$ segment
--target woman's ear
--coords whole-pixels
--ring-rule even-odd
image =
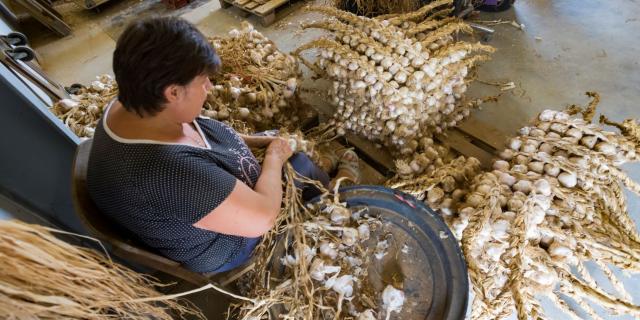
[[[182,93],[182,87],[178,85],[173,84],[168,86],[164,89],[164,94],[165,98],[168,103],[174,103],[180,100]]]

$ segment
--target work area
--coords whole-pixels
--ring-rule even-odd
[[[179,318],[214,319],[640,319],[640,165],[640,115],[637,103],[640,93],[640,4],[632,1],[522,0],[355,1],[283,0],[123,0],[93,1],[2,0],[0,84],[2,147],[0,162],[0,318],[35,319]]]

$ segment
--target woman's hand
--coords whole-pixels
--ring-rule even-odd
[[[286,162],[288,158],[292,156],[293,152],[287,140],[280,138],[275,138],[269,145],[267,148],[265,157],[274,159],[282,163]]]

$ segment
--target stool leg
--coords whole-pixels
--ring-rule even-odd
[[[232,6],[232,5],[224,0],[219,0],[219,2],[221,6],[221,8],[225,9],[231,6]]]

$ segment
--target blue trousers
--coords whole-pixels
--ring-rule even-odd
[[[320,182],[325,188],[329,186],[330,180],[328,174],[321,169],[304,153],[295,153],[290,159],[289,161],[296,172],[302,176]],[[298,189],[301,189],[303,201],[307,201],[321,194],[321,191],[315,186],[311,184],[304,184],[297,181],[295,184]]]
[[[307,178],[321,182],[326,188],[330,184],[330,179],[327,173],[322,170],[304,153],[295,153],[289,160],[292,166],[297,173]],[[219,273],[231,270],[244,264],[250,259],[254,249],[260,243],[261,237],[255,238],[247,238],[247,240],[236,257],[213,272],[214,273]],[[315,186],[311,184],[304,184],[297,181],[295,183],[297,188],[301,190],[303,201],[307,201],[321,194],[321,191]]]

